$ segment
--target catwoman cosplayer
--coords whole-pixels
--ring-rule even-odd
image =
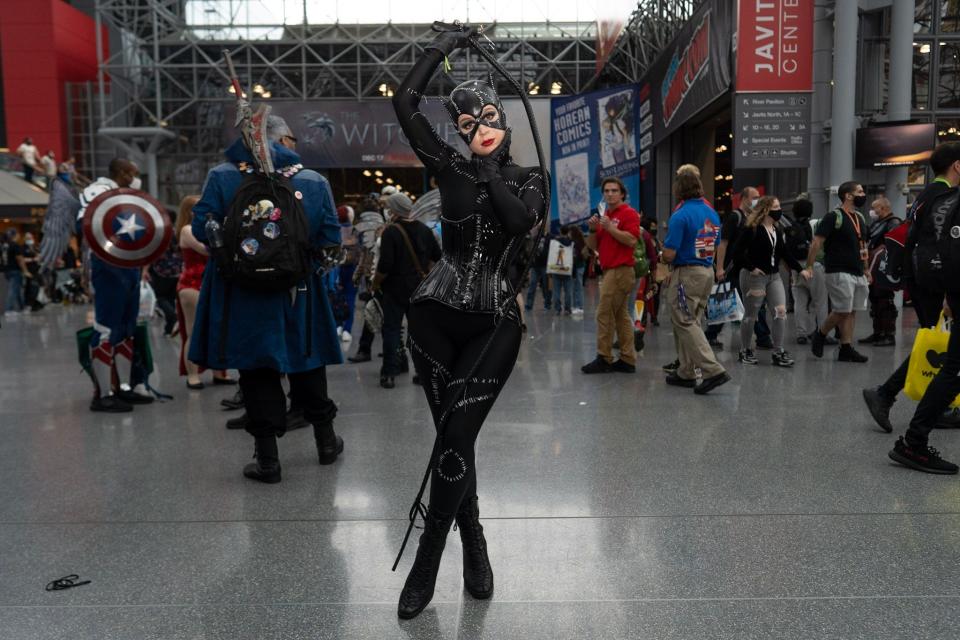
[[[407,620],[419,614],[431,600],[448,530],[456,519],[463,545],[464,581],[467,591],[477,599],[488,599],[493,593],[493,577],[479,516],[474,448],[481,426],[515,365],[522,333],[508,271],[528,232],[545,216],[545,182],[541,170],[515,166],[509,155],[510,131],[496,90],[486,82],[468,81],[455,88],[445,105],[472,154],[469,160],[442,141],[419,108],[420,99],[435,69],[452,51],[469,46],[470,31],[443,31],[427,48],[392,99],[401,127],[421,161],[438,179],[442,205],[442,258],[412,296],[408,320],[411,351],[439,436],[430,477],[430,497],[417,554],[399,599],[398,616]]]

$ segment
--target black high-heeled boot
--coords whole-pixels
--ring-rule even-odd
[[[275,436],[255,437],[255,451],[254,455],[256,462],[246,465],[243,471],[244,476],[251,479],[270,484],[281,482],[281,468],[278,457],[277,441]]]
[[[425,518],[424,531],[420,538],[417,554],[400,596],[398,607],[398,616],[402,619],[410,619],[415,617],[428,605],[432,598],[448,531],[452,525],[453,517],[441,517],[429,510]]]
[[[456,517],[456,522],[459,529],[463,550],[463,575],[465,588],[475,599],[487,599],[491,597],[494,589],[494,583],[492,567],[489,561],[486,542],[479,519],[478,497],[464,498]]]

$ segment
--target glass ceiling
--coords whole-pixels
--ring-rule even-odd
[[[331,24],[337,22],[345,24],[380,24],[388,22],[403,24],[427,24],[435,20],[452,21],[456,19],[482,24],[496,21],[504,23],[586,22],[614,19],[626,21],[637,4],[637,0],[186,0],[187,23],[198,36],[207,39],[264,39],[281,38],[283,31],[279,27],[286,24]]]

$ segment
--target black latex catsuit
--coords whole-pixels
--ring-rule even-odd
[[[400,87],[393,101],[401,126],[417,156],[438,179],[442,203],[442,258],[413,295],[408,318],[411,350],[436,426],[453,396],[493,335],[493,342],[451,413],[445,428],[439,460],[431,475],[430,511],[452,516],[464,498],[476,495],[474,443],[485,418],[513,369],[522,336],[516,305],[507,303],[517,295],[508,278],[510,265],[529,231],[544,215],[544,181],[539,169],[518,167],[509,160],[509,130],[500,147],[489,156],[468,159],[441,140],[419,108],[421,95],[444,54],[428,48]],[[478,118],[485,104],[493,104],[499,112],[499,121],[485,126],[505,129],[505,116],[494,90],[483,82],[470,82],[456,88],[447,107],[455,121],[462,112]],[[502,320],[503,324],[494,334],[494,326]],[[472,136],[463,135],[468,144]]]

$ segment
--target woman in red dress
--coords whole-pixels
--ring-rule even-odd
[[[177,284],[177,311],[181,330],[180,375],[187,375],[187,387],[196,390],[203,389],[204,385],[200,378],[202,371],[197,365],[187,360],[185,356],[193,330],[200,290],[209,254],[207,248],[194,237],[191,227],[193,215],[193,207],[199,200],[198,196],[192,195],[183,199],[180,205],[175,230],[175,235],[179,244],[183,260],[183,268]],[[215,385],[235,385],[236,381],[228,376],[227,371],[214,371],[213,381]]]

